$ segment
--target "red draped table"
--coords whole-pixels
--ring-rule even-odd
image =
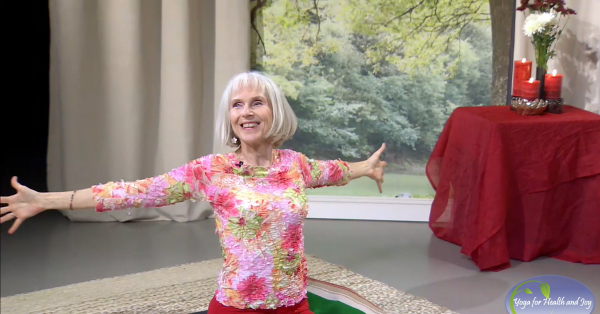
[[[427,164],[426,173],[436,193],[431,210],[429,226],[436,237],[460,246],[462,254],[468,255],[481,271],[499,271],[510,267],[510,258],[528,262],[544,255],[567,261],[588,264],[600,264],[600,115],[565,105],[564,114],[545,114],[538,116],[521,116],[511,111],[508,106],[459,107],[452,113],[444,128]]]

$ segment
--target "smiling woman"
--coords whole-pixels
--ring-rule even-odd
[[[217,129],[222,141],[233,147],[241,147],[237,140],[246,141],[246,145],[251,145],[252,141],[270,139],[274,147],[279,147],[285,141],[291,138],[297,128],[297,118],[283,93],[271,79],[257,72],[243,73],[234,76],[226,88],[221,99]],[[257,123],[260,128],[254,127],[243,128],[242,123]]]
[[[233,77],[224,93],[221,102],[220,107],[217,132],[221,131],[221,139],[230,146],[238,148],[235,153],[237,159],[243,164],[267,167],[271,166],[272,158],[271,150],[293,135],[297,127],[296,117],[282,93],[270,79],[258,73],[243,73]],[[269,145],[264,145],[266,141]]]
[[[79,191],[52,193],[39,193],[19,184],[14,177],[11,182],[18,194],[1,198],[1,202],[9,205],[1,209],[1,223],[16,220],[8,233],[14,233],[23,221],[48,209],[83,209],[95,206],[97,212],[102,212],[132,208],[164,207],[188,200],[208,201],[214,209],[216,227],[224,257],[223,268],[218,279],[218,288],[207,313],[238,313],[277,308],[277,313],[310,314],[307,297],[307,263],[304,251],[303,228],[308,212],[306,189],[346,185],[352,180],[364,177],[373,179],[381,191],[385,162],[378,160],[385,149],[384,145],[367,160],[351,163],[340,160],[314,160],[297,151],[276,148],[295,133],[297,126],[296,117],[282,92],[270,78],[256,72],[240,73],[232,78],[223,94],[218,122],[218,130],[224,142],[238,149],[231,153],[206,155],[158,176],[129,182],[110,182]]]

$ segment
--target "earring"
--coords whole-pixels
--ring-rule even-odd
[[[233,144],[237,144],[238,139],[235,137],[234,136],[231,140]]]

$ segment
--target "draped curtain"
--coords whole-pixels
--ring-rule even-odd
[[[577,14],[570,17],[560,38],[556,45],[557,56],[549,61],[549,71],[555,70],[564,75],[562,94],[565,104],[571,105],[600,114],[600,64],[598,60],[600,56],[600,17],[600,1],[594,0],[567,0],[567,6],[575,10]],[[524,35],[522,30],[525,17],[522,12],[518,11],[515,20],[515,41],[514,60],[520,60],[524,58],[533,61],[535,67],[535,54],[529,38]],[[517,6],[520,1],[516,0]]]
[[[200,156],[226,150],[214,138],[216,110],[223,88],[232,75],[249,69],[249,5],[247,1],[226,0],[51,0],[50,5],[51,23],[50,118],[48,164],[48,185],[50,191],[64,191],[87,188],[94,184],[117,180],[136,180],[164,173]],[[165,208],[161,208],[95,213],[93,209],[78,211],[62,211],[68,218],[74,221],[172,220],[181,222],[202,219],[211,214],[209,204],[185,202]]]

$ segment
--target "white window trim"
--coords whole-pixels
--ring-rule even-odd
[[[428,222],[432,201],[429,199],[412,199],[396,198],[374,197],[353,197],[325,196],[309,195],[309,213],[307,218],[312,219],[333,219],[356,220],[374,220],[424,222]]]

